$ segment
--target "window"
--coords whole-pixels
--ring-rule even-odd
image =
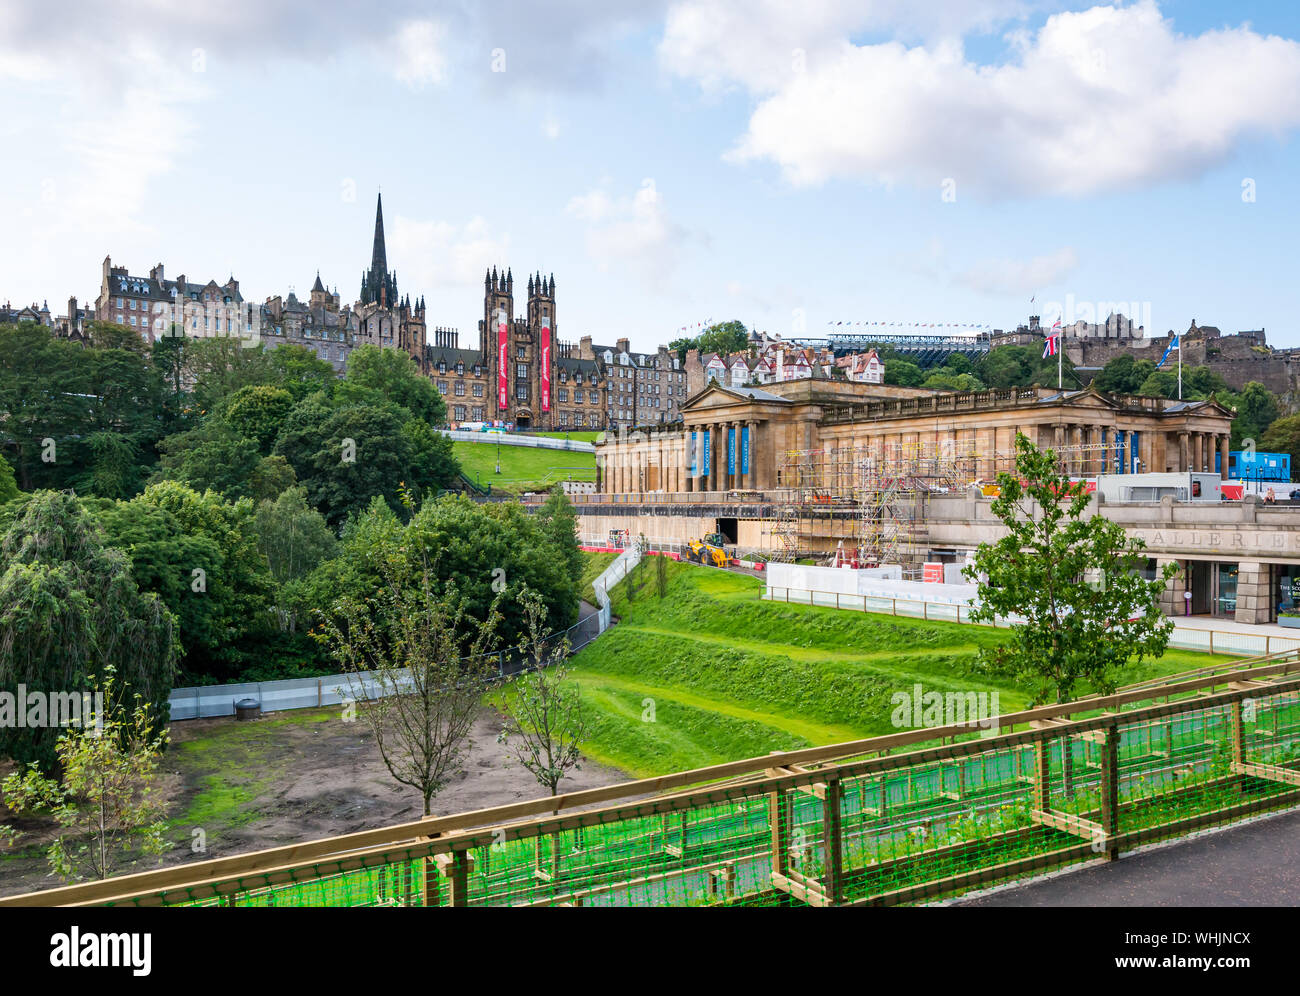
[[[456,397],[463,397],[465,394],[465,383],[462,381],[456,381],[454,388]]]
[[[528,376],[528,366],[524,363],[516,363],[516,378],[519,380],[526,380]]]
[[[525,346],[518,346],[516,350],[516,358],[521,360],[525,358]]]
[[[524,401],[528,400],[528,385],[526,381],[524,382],[517,382],[515,390],[515,396],[517,400]]]
[[[484,409],[481,407],[474,407],[472,410],[472,416],[475,421],[483,421]]]
[[[463,376],[464,372],[464,366],[463,362],[458,362],[456,366],[456,373]]]
[[[444,380],[437,382],[437,387],[440,393],[444,395],[448,394],[448,382]]]
[[[583,382],[583,376],[581,372],[576,372],[574,379],[575,384],[581,385]]]
[[[598,404],[598,392],[594,391],[589,391],[589,400],[591,404]]]
[[[464,421],[466,418],[466,410],[464,406],[457,405],[454,409],[454,416],[457,421]]]
[[[484,395],[484,385],[481,383],[474,383],[472,386],[472,393],[475,398],[482,398]]]
[[[561,388],[557,390],[557,401],[563,403],[568,403],[568,389]]]
[[[568,424],[569,418],[567,412],[559,412],[559,424],[563,426]]]

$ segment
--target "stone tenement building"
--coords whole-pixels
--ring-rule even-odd
[[[291,289],[286,299],[277,295],[268,299],[259,309],[260,333],[267,347],[289,343],[299,345],[314,352],[318,357],[331,363],[338,373],[344,371],[347,359],[358,340],[359,322],[357,314],[349,307],[340,307],[340,297],[336,290],[332,292],[325,288],[318,272],[307,303],[302,302]]]
[[[100,291],[95,303],[95,318],[136,329],[150,342],[183,328],[185,335],[199,337],[252,334],[253,310],[246,306],[237,282],[232,274],[223,285],[211,279],[205,283],[190,282],[183,274],[172,280],[166,278],[162,262],[151,268],[147,277],[131,275],[125,267],[113,267],[110,256],[103,259]]]

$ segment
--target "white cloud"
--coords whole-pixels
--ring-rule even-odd
[[[565,211],[588,224],[586,236],[588,250],[600,270],[608,270],[613,262],[633,271],[646,280],[658,282],[666,277],[675,266],[681,249],[690,237],[689,232],[670,218],[653,179],[646,178],[632,197],[614,198],[600,188],[572,198]]]
[[[1056,283],[1075,269],[1079,261],[1073,247],[1064,247],[1054,252],[1037,256],[1027,260],[995,259],[982,262],[958,275],[956,281],[974,290],[987,293],[1010,294],[1040,290]]]
[[[770,71],[777,42],[749,28],[727,49],[729,19],[707,20],[697,8],[733,10],[730,4],[684,3],[673,11],[661,55],[671,69],[711,84],[721,75],[742,83],[759,99],[746,132],[730,155],[737,161],[767,160],[777,163],[794,185],[817,184],[839,177],[934,187],[952,177],[959,197],[966,193],[1076,195],[1135,187],[1169,178],[1195,176],[1224,161],[1245,141],[1261,135],[1281,135],[1300,125],[1300,43],[1239,28],[1180,36],[1153,1],[1052,15],[1038,31],[1010,34],[1011,57],[1001,64],[983,66],[970,61],[955,36],[911,47],[898,42],[858,45],[851,42],[852,21],[828,0],[813,9],[823,13],[804,72]],[[765,5],[770,35],[797,31]],[[695,31],[679,30],[685,11],[694,11]]]
[[[420,89],[443,82],[446,76],[447,66],[445,47],[447,31],[445,25],[433,20],[409,20],[400,26],[390,41],[393,74],[397,80],[414,89]]]
[[[424,221],[396,215],[387,236],[388,258],[407,261],[404,270],[399,273],[399,286],[473,288],[481,287],[484,270],[508,257],[511,243],[508,233],[494,233],[486,220],[478,215],[461,225],[443,220]]]

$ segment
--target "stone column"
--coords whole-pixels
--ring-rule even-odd
[[[708,433],[708,464],[706,468],[706,485],[705,490],[711,492],[718,490],[717,457],[717,424],[710,424],[705,428]]]
[[[1257,562],[1242,561],[1238,565],[1237,596],[1235,622],[1251,624],[1271,622],[1274,597],[1271,582],[1271,565]]]
[[[1185,430],[1178,433],[1179,443],[1179,472],[1185,472],[1190,470],[1190,444],[1189,433]]]
[[[761,486],[757,464],[758,451],[757,444],[757,422],[751,419],[747,424],[748,430],[750,457],[749,472],[746,478],[747,487],[756,490]]]
[[[1166,585],[1160,596],[1160,603],[1161,611],[1167,616],[1182,616],[1185,612],[1185,596],[1187,580],[1186,571],[1182,562],[1169,558],[1158,558],[1156,560],[1158,572],[1170,563],[1178,564],[1179,571]]]
[[[1229,456],[1230,438],[1229,434],[1219,434],[1216,438],[1218,443],[1218,447],[1220,456],[1220,465],[1221,479],[1227,480],[1229,476],[1229,466],[1230,460]]]

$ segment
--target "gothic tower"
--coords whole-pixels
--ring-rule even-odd
[[[377,304],[381,307],[388,308],[399,306],[399,299],[395,271],[390,272],[387,268],[385,240],[382,213],[382,193],[377,197],[377,206],[371,268],[363,275],[359,300],[363,304]]]

